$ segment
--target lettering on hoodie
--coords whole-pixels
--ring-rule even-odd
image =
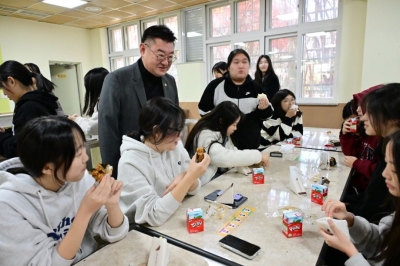
[[[372,161],[374,154],[374,149],[372,149],[369,143],[365,143],[364,141],[363,145],[363,147],[364,145],[363,150],[360,157],[361,160],[370,160]]]
[[[68,231],[75,217],[72,218],[68,217],[64,217],[61,221],[56,228],[53,229],[54,232],[47,234],[48,237],[51,237],[55,240],[60,240],[64,238]]]

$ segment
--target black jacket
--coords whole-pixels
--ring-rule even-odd
[[[278,78],[277,75],[273,74],[270,74],[264,81],[262,85],[261,83],[262,88],[262,92],[267,95],[267,96],[270,102],[271,101],[273,97],[280,88],[280,83]]]
[[[4,133],[0,133],[0,155],[7,158],[11,158],[17,156],[16,146],[18,135],[25,124],[32,119],[37,117],[51,115],[57,115],[56,110],[58,107],[57,102],[58,98],[56,96],[40,91],[31,91],[24,94],[16,104],[15,106],[13,119],[12,124],[13,124],[11,129],[7,129]]]
[[[382,174],[386,166],[384,155],[382,149],[382,139],[375,150],[375,154],[378,158],[378,162],[374,171],[372,174],[370,182],[366,189],[366,191],[358,196],[358,200],[355,200],[353,204],[347,205],[347,209],[354,214],[365,218],[370,222],[374,223],[378,223],[380,219],[386,216],[395,211],[394,205],[390,202],[390,194],[385,182],[385,179]]]
[[[239,85],[234,84],[228,74],[222,77],[214,80],[209,83],[204,92],[198,105],[199,109],[200,115],[204,115],[212,110],[215,106],[224,101],[230,101],[236,104],[245,115],[245,118],[240,121],[235,132],[231,137],[236,147],[241,150],[244,149],[256,149],[260,146],[261,128],[260,120],[265,120],[272,116],[273,110],[271,105],[267,108],[263,110],[258,109],[258,96],[261,92],[261,86],[255,83],[249,75],[243,84]]]

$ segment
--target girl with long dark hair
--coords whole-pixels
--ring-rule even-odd
[[[87,117],[82,117],[77,115],[69,116],[69,118],[77,123],[81,127],[85,134],[98,135],[98,106],[100,95],[105,77],[108,75],[109,71],[105,68],[99,67],[91,70],[85,75],[84,79],[84,83],[86,91],[85,96],[85,102],[83,112]]]
[[[325,202],[322,208],[328,217],[333,217],[339,219],[346,220],[349,228],[351,239],[348,239],[335,225],[329,218],[328,222],[334,234],[333,236],[320,229],[320,233],[324,238],[328,245],[345,253],[349,258],[346,262],[346,266],[359,265],[382,265],[387,266],[396,265],[400,265],[400,255],[399,251],[400,237],[400,174],[400,135],[400,131],[398,131],[388,137],[389,140],[385,149],[385,157],[386,165],[382,173],[383,179],[389,194],[394,197],[396,204],[395,212],[381,219],[378,225],[370,223],[366,219],[359,216],[355,216],[346,210],[346,205],[340,201],[331,199]]]
[[[269,162],[269,155],[256,150],[238,150],[234,145],[230,137],[236,130],[237,126],[244,117],[237,105],[229,101],[225,101],[217,105],[212,111],[201,118],[191,131],[187,139],[185,147],[191,156],[195,155],[197,147],[204,147],[211,159],[211,162],[207,169],[206,173],[200,178],[203,185],[207,183],[212,179],[223,173],[223,168],[238,167],[245,167],[262,162],[268,166]]]
[[[199,177],[204,174],[210,161],[209,157],[206,153],[202,162],[196,163],[195,156],[191,160],[181,141],[182,130],[184,126],[185,116],[183,110],[169,99],[162,97],[156,97],[149,100],[143,107],[139,115],[139,124],[140,130],[122,137],[121,156],[119,163],[118,179],[123,181],[124,185],[121,197],[121,207],[132,222],[141,223],[147,223],[153,226],[161,226],[178,209],[186,194],[194,195],[199,191],[201,184]]]
[[[278,76],[275,74],[270,57],[267,55],[262,55],[258,58],[256,66],[255,79],[254,79],[256,83],[262,86],[262,90],[264,94],[266,94],[269,100],[271,101],[276,92],[280,89],[280,85]]]
[[[14,114],[11,128],[6,130],[2,129],[0,133],[0,155],[6,158],[17,157],[16,148],[16,142],[19,134],[25,124],[32,119],[41,116],[56,115],[57,103],[56,104],[57,98],[49,93],[54,89],[54,84],[38,73],[30,72],[25,66],[18,62],[9,60],[3,63],[0,67],[0,88],[2,88],[4,94],[11,100],[15,102]],[[36,90],[32,87],[35,83],[38,89]]]

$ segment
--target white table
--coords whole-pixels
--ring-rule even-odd
[[[251,176],[245,176],[235,173],[228,173],[221,176],[204,186],[198,195],[186,198],[175,214],[163,226],[150,228],[161,233],[243,265],[315,265],[324,240],[317,231],[317,227],[313,222],[318,218],[326,216],[321,210],[321,206],[311,202],[310,197],[310,181],[305,181],[307,196],[300,196],[295,194],[288,188],[289,166],[298,166],[307,177],[312,175],[316,169],[319,158],[320,150],[296,149],[293,154],[285,154],[283,158],[271,158],[271,165],[266,171],[266,183],[261,185],[252,184]],[[228,214],[221,220],[212,217],[205,221],[205,232],[189,234],[186,229],[185,213],[187,208],[201,208],[205,211],[210,205],[202,198],[217,189],[224,189],[232,182],[234,183],[235,191],[249,198],[244,206],[256,207],[256,211],[232,234],[238,237],[260,246],[262,252],[253,260],[248,260],[221,247],[218,242],[222,238],[215,233],[226,223],[236,210],[228,210]],[[281,231],[282,217],[273,217],[280,208],[285,206],[294,206],[300,208],[306,215],[303,225],[303,236],[289,239],[284,236]],[[347,180],[350,169],[340,163],[344,154],[336,152],[330,152],[331,156],[335,157],[339,165],[329,170],[320,171],[321,175],[330,178],[328,198],[339,199]],[[266,152],[273,151],[280,148],[272,145]]]

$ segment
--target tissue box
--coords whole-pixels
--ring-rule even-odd
[[[327,197],[328,193],[328,187],[323,185],[317,184],[312,184],[311,189],[311,201],[318,204],[323,205],[323,204]]]
[[[252,171],[252,178],[253,184],[264,184],[264,168],[253,168]]]
[[[187,211],[186,215],[187,217],[187,228],[189,233],[195,233],[204,231],[204,219],[203,210],[200,208],[196,208],[192,209],[188,208]]]
[[[302,236],[302,226],[303,218],[302,213],[301,213],[297,211],[289,211],[291,212],[287,212],[283,213],[282,220],[283,220],[282,225],[282,233],[288,238]]]

